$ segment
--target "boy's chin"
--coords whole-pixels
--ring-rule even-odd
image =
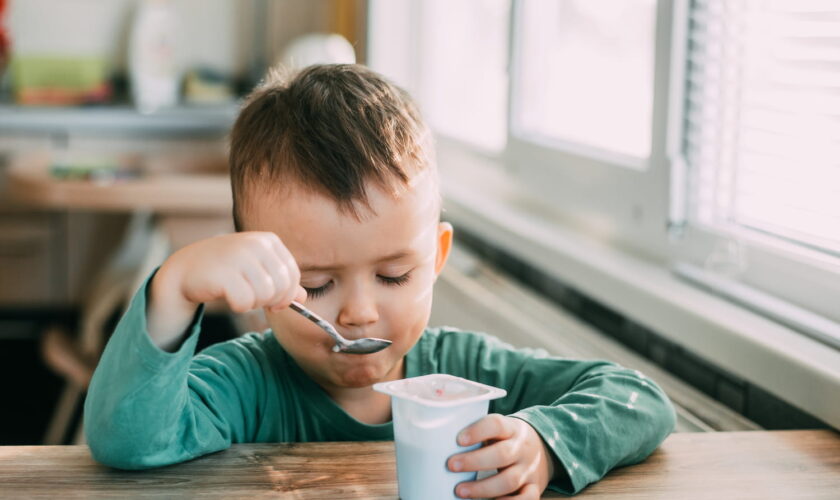
[[[351,372],[337,375],[337,385],[348,388],[357,388],[368,387],[384,379],[384,374],[352,371]]]
[[[334,382],[341,387],[352,388],[359,388],[372,386],[374,384],[386,380],[394,367],[384,366],[380,363],[376,363],[371,365],[356,366],[333,374]]]

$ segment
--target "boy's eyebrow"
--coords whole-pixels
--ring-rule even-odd
[[[412,255],[414,252],[410,250],[402,250],[377,259],[375,263],[379,263],[399,259]],[[321,266],[317,265],[301,265],[299,268],[301,272],[318,271],[328,271],[338,269],[342,266],[336,265],[325,265]]]

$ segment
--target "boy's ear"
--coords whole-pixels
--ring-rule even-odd
[[[450,253],[454,234],[453,226],[448,222],[441,222],[438,226],[438,241],[435,268],[435,276],[439,275],[443,268],[447,260]]]

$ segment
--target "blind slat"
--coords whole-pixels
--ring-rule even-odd
[[[751,229],[840,255],[840,2],[807,0],[744,1],[708,0],[692,2],[690,14],[684,118],[683,153],[689,168],[688,183],[689,219],[726,230],[738,227]]]

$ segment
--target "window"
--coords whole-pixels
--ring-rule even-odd
[[[655,0],[574,0],[545,2],[541,0],[526,0],[521,3],[518,25],[522,27],[518,50],[518,70],[515,74],[515,133],[563,147],[562,143],[572,143],[643,159],[650,155],[653,96]]]
[[[665,264],[693,270],[682,273],[698,282],[704,272],[728,280],[721,295],[749,295],[777,310],[768,316],[812,314],[840,346],[840,158],[840,3],[833,0],[518,0],[503,1],[373,0],[370,4],[372,67],[393,75],[417,97],[436,133],[459,139],[462,146],[489,152],[529,190],[528,195],[545,201],[570,227]]]
[[[667,165],[664,151],[667,90],[670,50],[668,26],[672,2],[651,0],[481,0],[373,0],[368,3],[368,64],[412,92],[436,135],[457,139],[455,144],[480,153],[509,169],[540,198],[567,213],[569,222],[583,230],[629,241],[631,245],[662,258],[667,243],[664,231],[668,193],[660,188],[667,184]],[[664,81],[665,91],[655,91]]]
[[[840,4],[826,1],[692,0],[689,11],[681,153],[687,169],[685,231],[680,259],[729,280],[724,287],[742,291],[731,297],[831,344],[840,346],[840,236]],[[802,309],[780,317],[778,298]],[[813,328],[791,317],[804,317]]]
[[[410,90],[417,100],[427,121],[436,133],[464,142],[487,152],[498,153],[504,148],[507,132],[507,55],[510,0],[408,0],[375,0],[370,2],[372,49],[370,65]]]
[[[727,231],[754,231],[840,257],[840,4],[824,2],[717,1],[694,2],[691,10],[685,128],[683,151],[691,173],[691,217],[700,223]]]

